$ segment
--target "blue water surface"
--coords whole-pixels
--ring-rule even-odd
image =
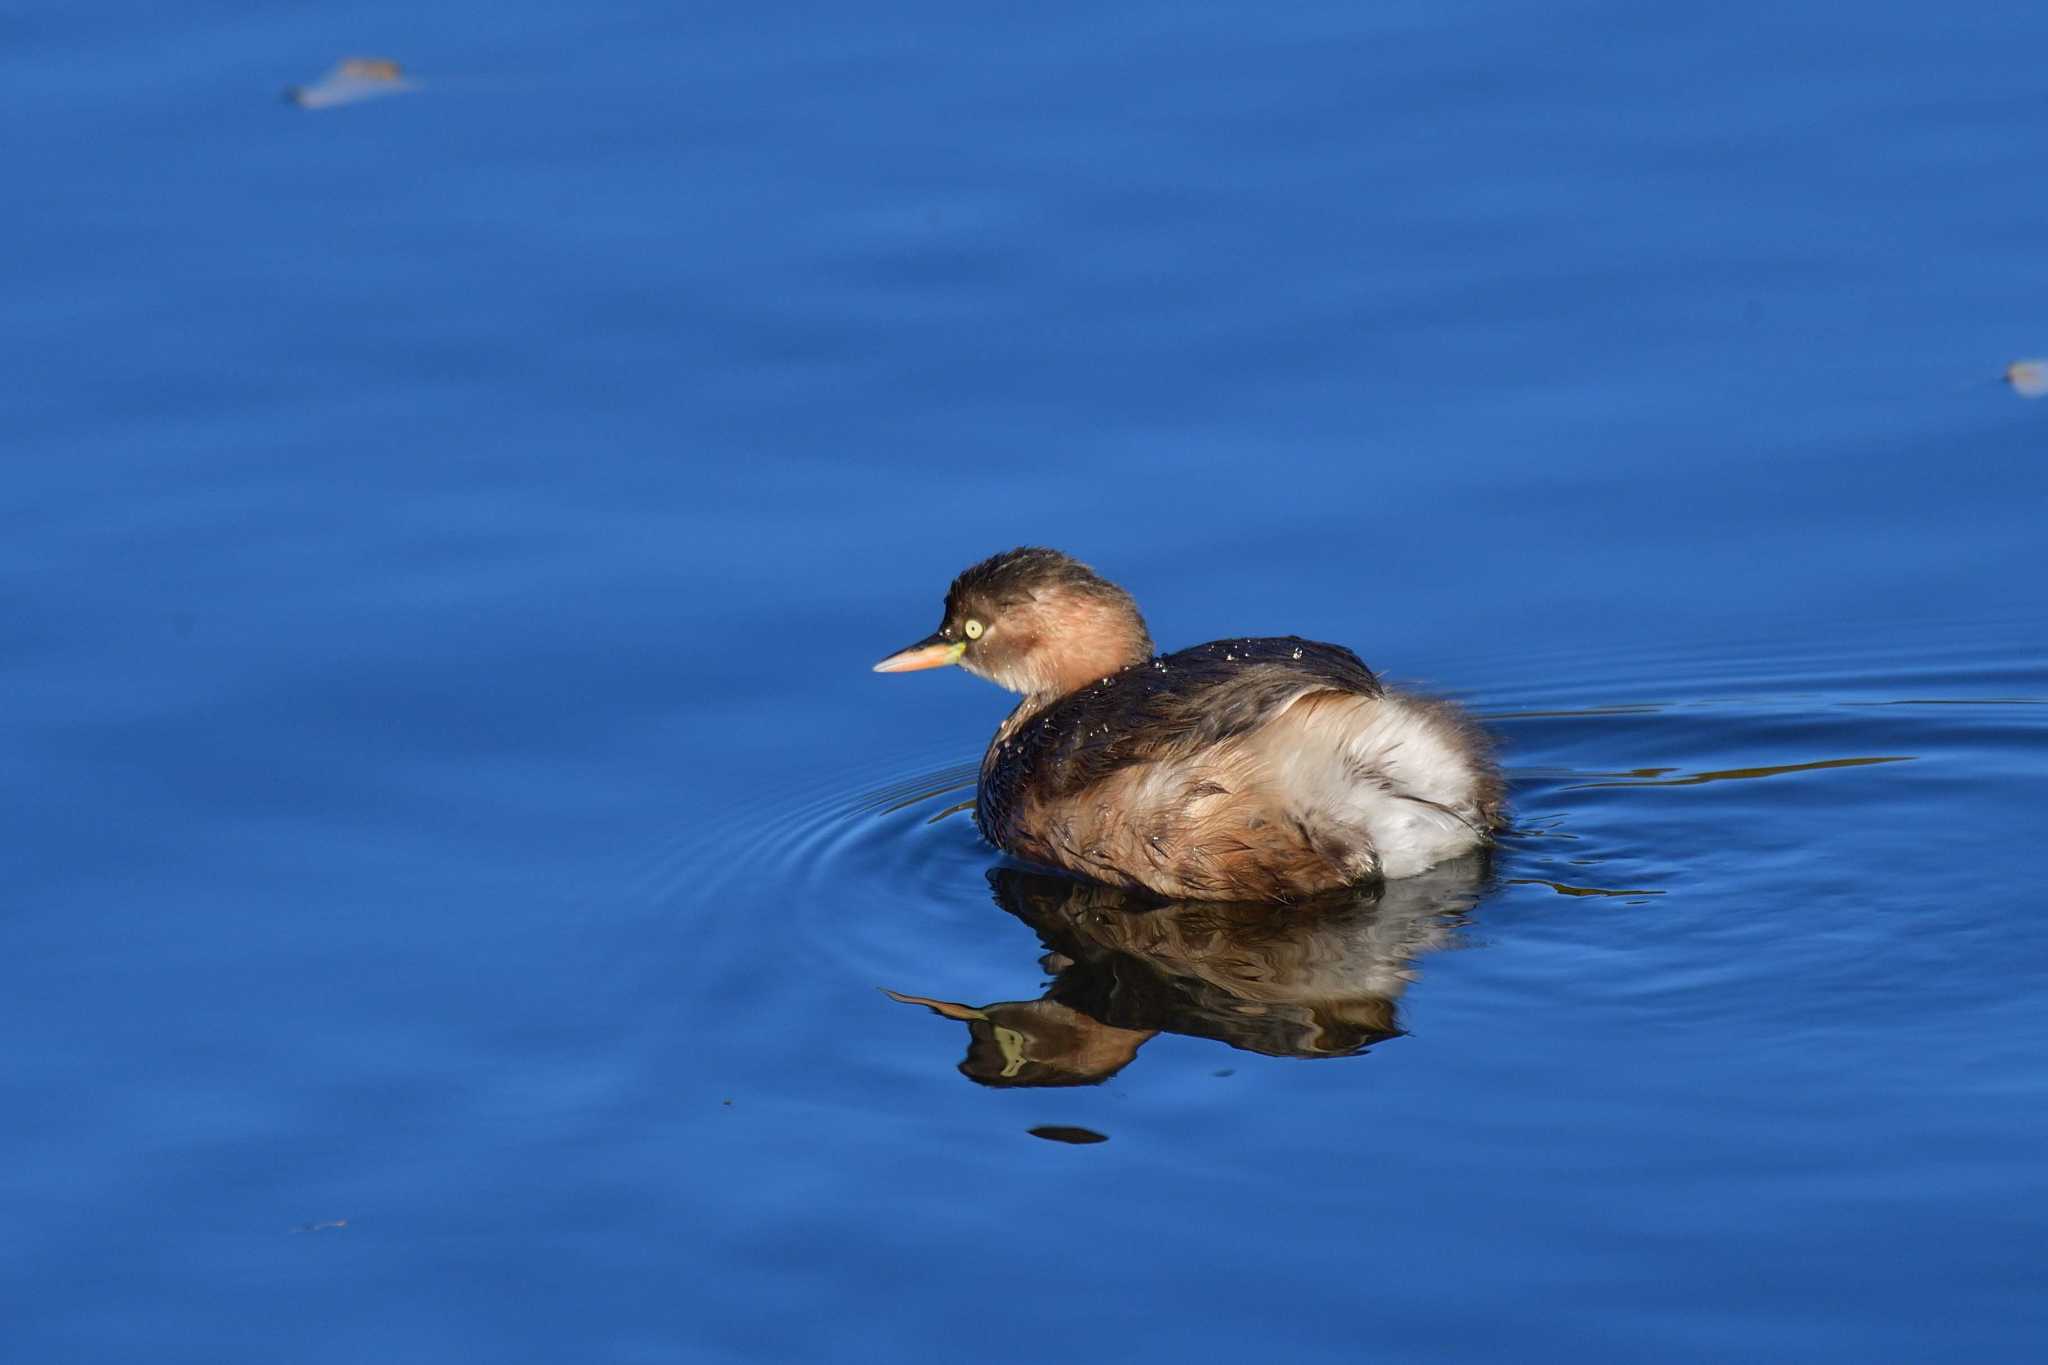
[[[2036,1359],[2048,1334],[2048,947],[2037,852],[2048,785],[2048,413],[1998,384],[2008,360],[2048,351],[2048,13],[2037,6],[1457,4],[867,6],[116,4],[17,11],[0,62],[10,97],[0,661],[10,772],[0,937],[0,1333],[9,1362]],[[963,675],[871,676],[869,662],[931,629],[953,572],[1018,542],[1060,545],[1131,588],[1169,648],[1235,633],[1322,637],[1489,717],[1514,780],[1515,829],[1489,864],[1357,906],[1320,930],[1141,916],[1009,877],[955,805],[1006,699]],[[418,91],[316,112],[276,98],[351,54],[402,60]],[[1008,1065],[1060,1038],[1073,1085]]]

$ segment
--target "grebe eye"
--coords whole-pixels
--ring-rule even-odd
[[[969,619],[964,624],[964,633],[969,641],[977,640],[983,635],[985,627],[979,620]]]

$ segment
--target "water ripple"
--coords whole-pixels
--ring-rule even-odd
[[[1807,828],[1833,808],[1845,844],[1903,818],[1932,782],[1990,782],[2037,771],[2048,736],[2048,672],[2039,663],[1995,658],[1863,673],[1849,659],[1832,671],[1807,658],[1792,669],[1757,665],[1738,681],[1674,671],[1655,692],[1591,676],[1568,688],[1472,703],[1499,736],[1511,780],[1515,823],[1496,859],[1498,897],[1537,892],[1557,903],[1682,910],[1688,890],[1755,876],[1783,840],[1780,828]],[[648,989],[663,989],[661,964],[689,960],[699,989],[760,1005],[764,992],[859,988],[924,978],[938,962],[946,979],[1003,977],[1023,965],[1013,927],[993,913],[985,872],[1002,861],[960,814],[971,807],[976,766],[955,754],[941,759],[909,758],[807,780],[790,773],[730,806],[716,827],[682,830],[616,889],[638,957],[653,963]],[[736,923],[740,905],[778,917],[772,935]],[[1714,838],[1697,837],[1710,810]],[[1650,790],[1663,794],[1654,804],[1631,797]]]

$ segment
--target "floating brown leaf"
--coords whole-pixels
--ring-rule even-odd
[[[398,63],[388,58],[354,57],[342,60],[314,85],[288,87],[285,93],[288,100],[302,108],[320,109],[417,89],[416,83],[406,79]]]

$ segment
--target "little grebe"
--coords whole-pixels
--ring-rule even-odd
[[[951,584],[940,630],[874,665],[879,673],[958,665],[1025,698],[1000,726],[981,764],[975,814],[983,837],[1010,854],[1115,885],[1190,900],[1285,900],[1378,878],[1406,877],[1489,842],[1501,819],[1502,784],[1483,733],[1449,702],[1388,692],[1352,651],[1294,637],[1218,641],[1158,657],[1133,598],[1080,562],[1052,549],[1019,548],[974,565]]]

